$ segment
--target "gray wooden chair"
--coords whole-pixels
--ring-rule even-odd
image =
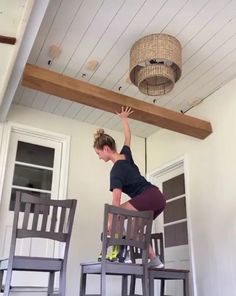
[[[14,217],[11,242],[9,257],[8,259],[0,260],[0,291],[3,290],[3,296],[9,296],[11,285],[12,271],[24,271],[45,272],[49,273],[48,288],[47,295],[56,295],[65,296],[66,280],[66,269],[69,245],[76,206],[76,200],[49,200],[43,199],[24,193],[17,192],[14,211]],[[63,258],[32,257],[28,256],[18,256],[15,254],[16,242],[19,239],[24,239],[27,238],[36,238],[49,239],[61,242],[65,245]],[[56,272],[60,272],[59,289],[58,293],[54,294],[54,281]],[[2,283],[4,271],[6,274],[6,279],[4,289]]]
[[[154,280],[158,279],[161,281],[160,290],[160,296],[165,296],[165,280],[181,280],[183,283],[183,296],[189,296],[189,270],[176,269],[168,268],[148,268],[149,274],[149,289],[150,296],[154,296]],[[161,260],[164,264],[164,252],[163,233],[155,233],[151,235],[151,244],[156,252],[160,257]],[[136,248],[131,248],[131,259],[133,263],[140,258],[141,254],[140,250]],[[132,276],[130,283],[130,295],[135,296],[135,285],[137,276]]]
[[[147,269],[148,252],[153,216],[153,212],[149,211],[141,212],[128,210],[105,204],[103,233],[107,233],[108,217],[109,213],[113,215],[112,226],[110,236],[103,235],[102,248],[102,255],[101,262],[81,263],[81,273],[80,296],[88,295],[86,291],[87,275],[100,275],[100,291],[97,295],[106,296],[106,281],[107,275],[118,276],[122,276],[122,282],[121,295],[127,295],[127,279],[128,275],[139,275],[142,279],[143,295],[147,296],[149,295]],[[110,246],[115,246],[113,245],[126,246],[131,246],[140,248],[142,251],[142,262],[138,264],[132,263],[127,263],[111,262],[105,259]]]

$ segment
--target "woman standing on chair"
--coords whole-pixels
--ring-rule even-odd
[[[129,115],[134,111],[129,107],[122,107],[121,112],[117,114],[121,119],[123,125],[124,139],[124,145],[120,152],[117,152],[115,140],[109,135],[104,133],[104,129],[98,129],[95,135],[94,146],[95,151],[100,158],[106,162],[111,161],[114,163],[110,173],[110,191],[112,191],[112,205],[132,210],[140,211],[151,210],[154,212],[154,219],[164,210],[166,203],[165,198],[158,188],[146,180],[140,173],[138,168],[133,160],[130,148],[131,138],[131,134],[128,119]],[[149,255],[150,260],[149,267],[163,267],[163,264],[150,246]],[[126,202],[121,204],[121,199],[122,191],[131,198]],[[110,227],[108,224],[108,231]]]

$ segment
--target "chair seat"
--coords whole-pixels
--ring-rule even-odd
[[[62,267],[62,259],[58,258],[35,257],[17,256],[13,256],[13,269],[16,270],[23,270],[28,271],[26,270],[37,271],[47,272],[54,271],[60,271]],[[10,260],[6,259],[0,261],[0,270],[7,270],[9,261]]]
[[[183,270],[175,269],[167,268],[169,269],[163,268],[150,268],[149,271],[150,276],[151,276],[157,279],[184,279],[189,272],[189,270]]]
[[[107,261],[105,264],[106,274],[115,274],[119,275],[128,274],[142,275],[143,273],[143,265],[141,264],[127,263],[111,262]],[[82,271],[83,273],[94,274],[100,274],[101,272],[102,267],[102,263],[98,262],[84,262],[86,263],[81,263]]]
[[[149,268],[149,270],[161,271],[174,272],[185,273],[189,273],[189,270],[181,269],[166,268]]]

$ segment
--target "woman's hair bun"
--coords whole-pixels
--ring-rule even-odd
[[[95,140],[96,139],[102,136],[102,134],[103,136],[105,132],[104,129],[100,128],[98,129],[97,130],[95,134],[94,135]]]
[[[93,146],[94,148],[102,150],[105,145],[109,147],[111,150],[116,151],[116,144],[114,139],[109,135],[105,133],[104,129],[100,128],[99,128],[94,135],[94,144]]]

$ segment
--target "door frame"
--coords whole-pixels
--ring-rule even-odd
[[[3,129],[0,150],[0,163],[2,164],[0,167],[0,203],[1,205],[2,192],[4,184],[6,168],[8,155],[8,152],[11,136],[13,132],[35,137],[59,143],[62,145],[61,166],[60,170],[61,170],[60,174],[58,195],[58,199],[62,199],[67,197],[68,174],[69,166],[70,137],[70,136],[49,131],[9,121],[4,123],[2,129]]]
[[[185,191],[186,209],[187,213],[188,233],[189,248],[190,262],[190,269],[192,276],[192,289],[193,295],[197,296],[196,278],[195,269],[194,251],[191,227],[191,220],[190,201],[189,201],[191,194],[190,196],[189,179],[189,171],[188,158],[186,154],[185,155],[171,161],[159,167],[148,173],[147,174],[147,179],[151,182],[155,179],[169,172],[182,166],[183,168],[185,184]]]

